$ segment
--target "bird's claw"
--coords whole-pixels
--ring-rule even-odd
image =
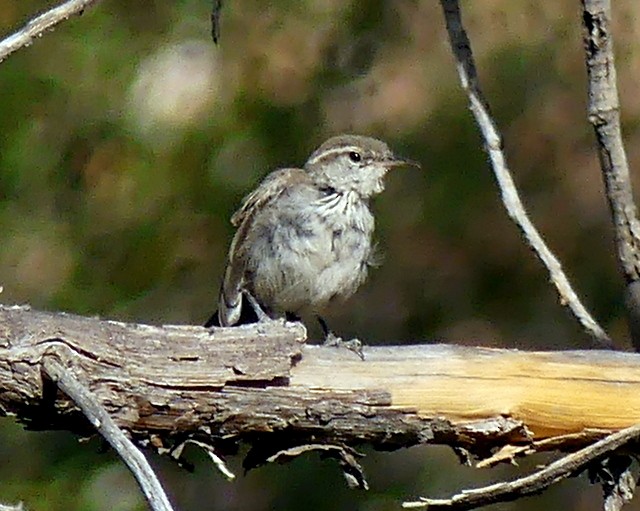
[[[329,331],[326,335],[323,345],[326,346],[341,348],[344,348],[354,353],[363,361],[365,360],[363,349],[363,343],[359,339],[355,338],[345,341],[340,337],[335,335],[333,332]]]

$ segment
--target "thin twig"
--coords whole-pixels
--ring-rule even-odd
[[[30,46],[36,38],[40,37],[48,30],[50,30],[60,23],[77,14],[82,14],[83,10],[100,0],[70,0],[61,4],[30,20],[24,27],[0,42],[0,63],[10,55],[23,47]]]
[[[91,394],[57,359],[51,355],[45,357],[42,364],[44,372],[66,394],[71,398],[98,431],[110,444],[131,470],[153,511],[174,511],[161,484],[145,457],[118,427],[108,413]]]
[[[502,148],[502,138],[494,121],[491,116],[488,105],[481,91],[469,40],[463,25],[458,0],[440,0],[444,13],[447,30],[461,83],[469,98],[471,110],[484,140],[494,174],[501,192],[502,200],[509,215],[522,232],[526,240],[547,269],[560,297],[561,304],[567,306],[578,321],[599,347],[613,347],[609,337],[588,312],[573,289],[558,260],[550,250],[530,220],[520,198],[507,164]]]
[[[553,462],[544,468],[529,475],[512,481],[498,483],[481,488],[463,491],[448,499],[435,499],[421,498],[420,500],[402,503],[404,508],[418,508],[427,507],[433,511],[440,509],[455,510],[468,510],[494,503],[512,501],[528,495],[536,494],[556,483],[580,472],[587,468],[590,464],[604,457],[625,445],[640,438],[640,425],[636,425],[610,435],[595,443],[576,452],[565,456]]]
[[[215,44],[218,44],[220,37],[220,22],[222,6],[223,0],[213,0],[213,4],[211,14],[211,32],[212,38]]]
[[[588,78],[588,118],[595,131],[601,168],[614,229],[619,265],[627,285],[626,292],[626,303],[629,316],[632,340],[636,350],[640,350],[640,225],[638,221],[633,196],[627,159],[622,139],[619,110],[619,99],[616,82],[616,72],[613,49],[613,35],[611,27],[611,9],[610,0],[582,0],[583,11],[582,16],[585,56]]]

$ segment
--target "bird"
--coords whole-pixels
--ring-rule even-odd
[[[403,166],[421,167],[419,163],[395,155],[384,141],[366,136],[343,134],[328,139],[311,154],[302,168],[282,168],[269,173],[253,192],[247,195],[230,221],[236,230],[230,246],[219,294],[218,309],[204,326],[228,326],[283,317],[294,321],[307,314],[315,314],[325,335],[325,343],[334,344],[342,341],[328,327],[322,315],[330,304],[339,303],[352,296],[365,280],[375,258],[373,237],[375,222],[369,201],[384,190],[384,178],[390,169]]]

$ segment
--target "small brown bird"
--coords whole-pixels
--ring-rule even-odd
[[[230,326],[245,322],[253,315],[255,319],[274,318],[284,315],[293,320],[306,312],[317,315],[328,342],[337,341],[320,315],[329,304],[350,297],[365,280],[372,261],[374,220],[369,204],[369,198],[384,191],[384,177],[390,168],[408,165],[419,167],[416,162],[395,156],[385,142],[364,136],[342,135],[328,139],[309,158],[303,168],[285,168],[270,173],[254,191],[247,196],[239,210],[233,215],[231,222],[237,229],[229,250],[226,269],[219,297],[218,310],[205,326]]]

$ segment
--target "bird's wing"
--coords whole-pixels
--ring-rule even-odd
[[[309,175],[301,169],[293,168],[288,168],[275,171],[268,175],[255,190],[245,197],[241,206],[231,218],[231,222],[237,229],[230,247],[224,279],[221,287],[219,299],[218,318],[221,326],[230,326],[237,323],[241,315],[242,297],[246,265],[246,250],[244,243],[258,213],[270,204],[276,201],[288,188],[310,181]]]
[[[287,188],[303,181],[309,181],[309,175],[301,169],[295,168],[286,168],[277,170],[267,175],[256,189],[244,198],[241,207],[234,214],[231,219],[232,226],[239,227],[242,222],[253,215],[255,211],[260,209],[265,205],[276,200]]]

